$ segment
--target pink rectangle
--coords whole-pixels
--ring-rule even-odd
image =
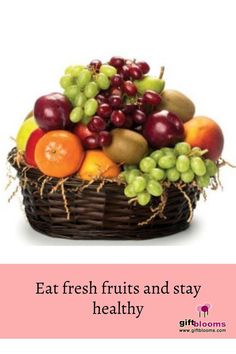
[[[236,292],[235,276],[236,272],[236,265],[194,265],[190,264],[154,265],[117,265],[113,264],[79,265],[43,265],[0,265],[0,338],[236,338],[235,296]],[[107,286],[121,285],[116,288]],[[82,294],[82,290],[91,294]],[[153,294],[147,294],[148,290]],[[73,293],[68,294],[69,290]]]

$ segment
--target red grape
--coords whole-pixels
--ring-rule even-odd
[[[132,81],[125,81],[123,87],[124,92],[129,96],[135,96],[137,92],[137,89],[135,85]]]
[[[129,66],[133,64],[133,61],[129,59],[127,59],[126,61],[125,59],[125,64]]]
[[[118,87],[122,85],[123,83],[123,78],[120,76],[122,75],[116,74],[111,78],[111,85],[114,87]]]
[[[99,145],[100,147],[109,146],[111,144],[112,140],[112,135],[107,131],[103,131],[99,133],[98,139]]]
[[[106,124],[103,118],[102,118],[98,116],[94,116],[88,124],[88,127],[90,131],[95,132],[99,132],[104,130],[106,126]]]
[[[104,97],[109,98],[110,94],[109,90],[108,89],[106,90],[102,90],[101,89],[100,94],[102,94]]]
[[[129,68],[129,66],[125,65],[123,65],[120,71],[120,73],[119,73],[124,80],[129,79],[130,75]]]
[[[150,68],[148,64],[149,63],[147,63],[144,61],[138,61],[140,62],[136,62],[136,64],[141,70],[143,74],[147,74],[149,72]]]
[[[99,140],[97,135],[89,135],[91,136],[87,136],[84,140],[83,143],[86,149],[96,149],[98,146]]]
[[[126,115],[125,123],[124,123],[123,127],[128,129],[132,128],[133,124],[133,121],[132,116],[128,115]]]
[[[122,110],[125,114],[129,114],[133,112],[135,110],[136,106],[133,104],[129,103],[125,105]]]
[[[143,96],[143,100],[144,102],[153,106],[158,105],[161,101],[161,95],[156,92],[151,90],[147,90],[144,94]]]
[[[91,61],[89,65],[89,66],[93,68],[97,71],[98,71],[102,64],[102,63],[99,59],[95,59]]]
[[[108,99],[102,94],[98,94],[96,97],[96,101],[97,100],[99,104],[106,103],[108,103]]]
[[[120,88],[112,87],[109,91],[110,95],[113,95],[120,96],[121,98],[122,94],[122,90]]]
[[[121,106],[122,100],[120,96],[116,95],[111,95],[109,98],[109,103],[111,106],[111,107],[115,108],[119,108]]]
[[[119,68],[123,66],[125,62],[124,58],[117,56],[115,56],[111,58],[109,62],[110,65],[116,67],[114,68]]]
[[[142,97],[139,97],[138,100],[138,107],[141,111],[145,112],[146,110],[146,106],[145,102],[144,102]]]
[[[142,71],[138,65],[134,64],[132,64],[129,69],[130,76],[131,78],[136,80],[141,79],[143,74]]]
[[[97,111],[98,115],[102,117],[103,118],[107,118],[111,115],[112,111],[112,109],[110,105],[106,103],[103,103],[98,107]]]
[[[126,120],[126,118],[124,114],[121,110],[116,110],[118,111],[113,111],[111,115],[111,122],[117,127],[122,127],[124,124]]]
[[[136,109],[133,114],[132,116],[135,123],[139,125],[144,124],[147,118],[146,114],[145,114],[142,110]]]

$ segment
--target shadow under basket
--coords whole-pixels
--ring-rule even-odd
[[[179,232],[188,228],[191,222],[192,214],[200,195],[199,189],[193,184],[183,185],[171,184],[165,188],[165,205],[162,198],[152,198],[152,204],[144,207],[133,203],[129,203],[123,192],[124,185],[106,181],[102,187],[101,182],[95,182],[84,187],[85,182],[73,177],[65,179],[49,178],[45,176],[37,169],[28,167],[21,163],[16,163],[16,148],[10,152],[8,160],[17,171],[23,197],[23,202],[27,218],[33,229],[49,236],[70,239],[105,239],[136,240],[160,237],[169,235]]]

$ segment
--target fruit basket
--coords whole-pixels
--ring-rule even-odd
[[[218,182],[218,168],[223,145],[223,134],[218,124],[212,119],[202,116],[195,116],[195,106],[189,98],[178,91],[165,89],[164,67],[158,76],[147,75],[150,68],[146,62],[126,60],[120,57],[114,57],[104,64],[95,59],[87,66],[76,65],[68,67],[60,81],[63,91],[42,96],[35,102],[33,111],[25,118],[16,137],[16,147],[9,153],[8,161],[16,170],[27,218],[31,226],[36,230],[49,236],[73,239],[145,239],[170,235],[186,229],[190,225],[195,207],[201,193],[204,194],[207,187],[217,188]]]

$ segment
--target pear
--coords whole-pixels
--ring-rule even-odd
[[[148,150],[148,144],[145,138],[140,134],[136,132],[126,129],[120,128],[116,128],[111,131],[112,137],[112,141],[111,145],[103,148],[104,153],[113,161],[117,163],[136,164],[138,164],[141,159],[147,154]]]
[[[144,94],[144,92],[148,90],[152,90],[158,93],[162,92],[162,89],[163,91],[165,85],[165,81],[156,76],[145,76],[145,77],[139,80],[135,80],[134,83],[137,88],[137,89],[140,94]]]
[[[24,120],[18,131],[16,138],[16,142],[17,150],[22,152],[25,151],[26,145],[29,138],[32,132],[38,128],[38,125],[35,120],[34,116],[32,116],[25,120]]]
[[[158,110],[166,110],[175,114],[184,122],[186,122],[193,118],[195,111],[195,107],[193,102],[186,96],[180,92],[175,90],[166,90],[162,92],[161,97],[162,95],[162,100],[158,107]]]

